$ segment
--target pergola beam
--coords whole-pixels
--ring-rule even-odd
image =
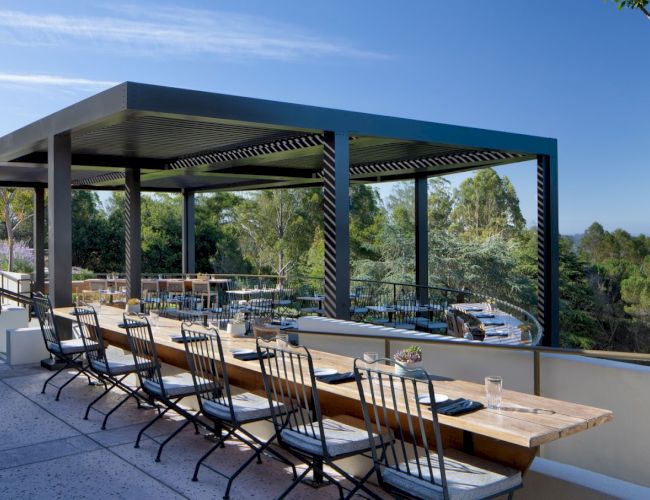
[[[195,273],[195,224],[195,197],[192,191],[183,190],[182,195],[182,274],[191,274]]]
[[[140,172],[136,167],[127,171],[125,181],[125,263],[126,281],[128,298],[140,298],[141,294],[141,211]]]

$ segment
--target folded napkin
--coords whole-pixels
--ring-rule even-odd
[[[474,316],[477,318],[493,318],[495,317],[494,314],[486,313],[483,313],[479,314],[475,314]]]
[[[465,310],[463,311],[470,312],[479,312],[484,310],[482,308],[474,307],[468,307],[463,309]]]
[[[198,335],[196,336],[183,338],[183,336],[181,335],[177,335],[175,336],[171,336],[170,338],[172,342],[181,343],[191,342],[198,341],[203,341],[209,339],[208,335]]]
[[[317,377],[318,380],[329,384],[337,384],[349,382],[355,380],[354,372],[347,372],[339,373]]]
[[[146,325],[146,323],[142,322],[134,322],[132,325],[132,326],[137,327],[141,327]],[[120,328],[126,328],[126,326],[123,322],[119,322],[117,326]],[[132,324],[130,323],[129,323],[130,325]]]
[[[458,398],[436,404],[438,413],[450,416],[456,416],[475,411],[484,408],[483,404],[479,402],[462,398]]]
[[[508,332],[500,331],[496,331],[492,332],[487,332],[486,331],[485,336],[494,337],[508,337],[509,335],[509,333]]]
[[[260,357],[257,351],[249,353],[233,354],[233,357],[237,359],[247,361],[260,359]],[[268,353],[262,353],[262,359],[265,359],[269,357],[274,357],[274,353],[270,353],[266,352]]]
[[[493,322],[483,322],[483,325],[488,326],[503,326],[506,324],[503,322],[495,321]]]

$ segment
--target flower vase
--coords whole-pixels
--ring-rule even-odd
[[[128,304],[127,302],[125,309],[128,314],[132,314],[136,315],[140,313],[141,312],[141,308],[139,303],[137,304]]]
[[[399,363],[394,365],[396,375],[403,376],[412,377],[418,379],[422,379],[426,378],[426,374],[423,372],[410,372],[405,369],[411,370],[422,369],[424,364],[420,361],[421,362],[410,363],[406,363],[402,364],[407,368],[403,368]]]

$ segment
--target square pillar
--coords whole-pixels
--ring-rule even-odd
[[[325,295],[324,308],[326,317],[342,319],[350,319],[350,311],[349,220],[349,137],[347,133],[337,132],[325,132],[323,148],[324,238],[324,260],[325,266],[324,289]]]
[[[137,168],[128,168],[125,173],[125,264],[127,291],[128,298],[141,298],[141,204],[140,181],[140,170]]]
[[[45,189],[41,186],[34,187],[33,200],[34,209],[33,228],[34,264],[33,292],[44,292],[45,270]]]
[[[192,274],[196,273],[195,264],[195,197],[193,192],[183,190],[182,195],[182,274]]]
[[[49,257],[48,261],[49,277],[49,296],[54,307],[63,307],[72,305],[72,249],[71,234],[72,230],[71,215],[71,138],[69,133],[65,133],[48,137],[48,181]]]
[[[417,288],[417,299],[422,303],[428,303],[428,264],[428,180],[425,176],[415,177],[415,276]]]
[[[537,172],[538,230],[538,289],[537,294],[538,308],[538,320],[542,326],[544,334],[541,345],[559,347],[559,235],[558,212],[558,177],[557,152],[554,156],[539,154]]]

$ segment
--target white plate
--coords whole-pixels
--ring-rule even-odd
[[[231,354],[236,355],[234,354],[240,355],[254,353],[255,351],[256,350],[248,349],[231,349],[230,352]]]
[[[443,394],[439,393],[441,394],[435,394],[435,399],[437,404],[447,401],[449,398],[447,395]],[[422,404],[430,404],[430,399],[429,395],[422,395],[418,397],[418,402]]]
[[[330,368],[314,368],[314,375],[317,377],[332,375],[338,373],[336,369]]]

